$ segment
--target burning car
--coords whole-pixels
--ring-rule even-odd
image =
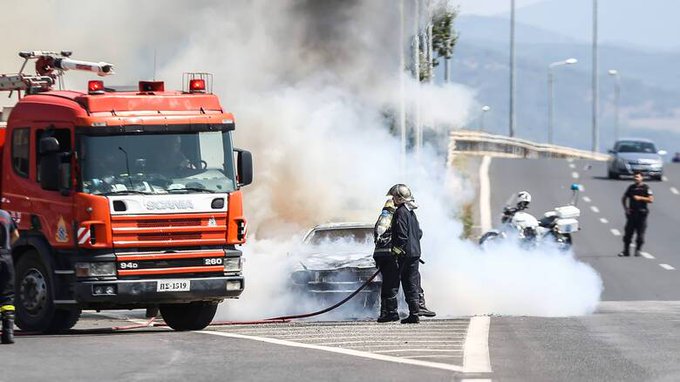
[[[306,234],[299,249],[292,254],[294,262],[294,269],[291,275],[291,285],[294,290],[304,295],[313,297],[325,303],[333,303],[341,300],[356,290],[370,278],[377,270],[375,263],[372,257],[374,248],[373,237],[373,225],[364,223],[330,223],[316,226]],[[381,279],[379,274],[360,293],[351,300],[355,307],[358,303],[365,308],[377,308],[380,292]]]

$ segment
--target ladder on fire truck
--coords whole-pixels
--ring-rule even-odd
[[[47,51],[32,51],[28,52],[19,52],[19,56],[25,59],[18,74],[0,74],[0,91],[9,91],[11,98],[12,92],[17,91],[20,98],[22,90],[25,94],[34,94],[40,92],[51,90],[57,81],[60,81],[64,72],[70,70],[77,70],[93,72],[100,76],[105,76],[113,74],[113,65],[105,62],[95,62],[76,60],[70,58],[72,52],[68,51],[55,52]],[[24,74],[23,72],[29,60],[35,60],[35,69],[36,73],[33,75]]]

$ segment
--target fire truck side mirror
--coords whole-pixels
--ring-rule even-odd
[[[70,173],[69,154],[65,153],[59,152],[59,141],[54,137],[43,137],[39,143],[40,161],[38,170],[39,172],[38,176],[40,181],[41,188],[46,190],[67,192],[70,187]]]
[[[238,183],[239,187],[251,184],[253,179],[253,170],[252,155],[249,151],[238,149],[234,149],[237,153],[237,175]]]

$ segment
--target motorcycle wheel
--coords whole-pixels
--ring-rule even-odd
[[[568,234],[562,234],[554,232],[551,232],[551,236],[554,241],[557,245],[560,250],[565,251],[569,250],[571,248],[572,244],[572,239],[571,234],[567,233]]]
[[[483,247],[489,243],[493,241],[497,240],[500,238],[500,234],[494,231],[490,231],[485,233],[480,237],[479,241],[479,245]]]

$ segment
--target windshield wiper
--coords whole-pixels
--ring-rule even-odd
[[[167,190],[169,193],[177,191],[193,191],[200,192],[215,193],[215,191],[209,189],[194,187],[183,187],[185,188],[171,189]]]
[[[105,192],[99,195],[107,196],[110,195],[115,195],[136,194],[146,195],[150,195],[154,194],[150,192],[131,190],[121,190],[117,191],[113,191]]]

